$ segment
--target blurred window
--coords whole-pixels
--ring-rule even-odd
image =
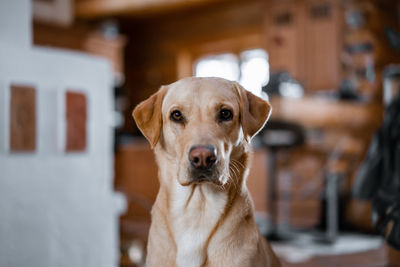
[[[200,77],[219,77],[238,82],[251,92],[259,96],[261,95],[261,88],[269,82],[269,66],[267,53],[262,49],[253,49],[244,51],[238,54],[228,53],[204,57],[197,61],[194,69],[195,71],[195,76]]]
[[[195,72],[196,77],[219,77],[224,78],[230,80],[237,80],[239,76],[239,60],[237,56],[233,54],[221,54],[204,58],[198,61],[196,65]]]

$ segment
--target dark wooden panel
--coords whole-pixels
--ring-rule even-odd
[[[340,58],[341,50],[342,22],[343,20],[340,8],[336,1],[328,0],[321,1],[319,0],[308,0],[306,3],[305,29],[306,28],[305,52],[307,57],[305,66],[307,74],[306,86],[308,90],[321,90],[334,89],[338,88],[340,81]]]
[[[66,120],[67,124],[66,143],[66,151],[72,152],[75,151],[82,151],[86,149],[87,139],[87,131],[86,127],[87,117],[87,100],[85,95],[81,93],[73,92],[66,92]]]
[[[36,147],[36,92],[34,88],[26,86],[12,85],[11,88],[10,119],[10,151],[15,152],[34,151]]]
[[[303,83],[306,81],[306,75],[304,66],[306,58],[304,52],[304,37],[306,33],[304,25],[305,16],[304,13],[304,6],[302,1],[272,1],[266,10],[265,22],[266,24],[265,32],[266,36],[267,49],[269,56],[270,66],[271,72],[282,71],[287,71],[296,79]]]

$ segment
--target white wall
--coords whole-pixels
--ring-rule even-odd
[[[0,0],[0,194],[0,267],[96,267],[118,266],[118,199],[113,192],[112,143],[111,113],[112,109],[112,73],[108,63],[103,60],[75,53],[39,48],[28,48],[26,35],[30,37],[30,23],[24,31],[3,24],[4,17],[11,18],[8,13],[12,11],[15,20],[21,19],[25,21],[27,15],[26,8],[31,5],[29,0]],[[9,116],[10,84],[28,84],[36,88],[37,130],[36,151],[32,153],[13,153],[9,151]],[[88,102],[87,149],[82,153],[65,153],[65,101],[64,97],[66,89],[73,89],[85,93]],[[22,3],[21,12],[14,9]],[[14,30],[23,36],[13,36]]]
[[[104,61],[64,52],[54,52],[44,49],[22,50],[0,44],[0,129],[2,133],[0,159],[0,266],[39,266],[43,267],[66,266],[117,266],[117,212],[112,190],[112,130],[110,126],[111,110],[111,72],[108,65]],[[8,152],[8,115],[9,83],[23,83],[33,85],[37,90],[37,152],[25,154],[21,153],[15,154]],[[86,152],[67,154],[62,150],[64,124],[63,97],[67,87],[81,90],[86,94],[88,101],[88,147]]]

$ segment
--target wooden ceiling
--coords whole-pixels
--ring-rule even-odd
[[[230,3],[238,0],[75,0],[75,14],[76,18],[85,19],[97,19],[109,17],[142,17],[154,15],[165,14],[176,11],[183,11],[200,7],[219,5],[222,3]]]

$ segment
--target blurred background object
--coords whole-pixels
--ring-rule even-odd
[[[390,65],[385,68],[384,73],[383,101],[385,106],[387,107],[400,92],[400,66],[396,65]]]
[[[0,187],[0,266],[117,266],[119,262],[118,216],[125,210],[125,197],[113,189],[113,99],[112,95],[113,71],[107,60],[91,56],[87,54],[32,45],[32,8],[34,4],[28,0],[15,1],[11,0],[0,1]],[[44,5],[58,5],[59,1],[47,0]]]
[[[284,97],[301,98],[304,94],[304,88],[295,80],[291,77],[289,73],[282,71],[278,71],[280,72],[272,73],[268,83],[263,86],[262,90],[267,93],[271,95],[279,95]]]
[[[377,266],[397,262],[399,252],[388,247],[377,233],[371,219],[373,209],[371,199],[360,199],[352,194],[356,178],[374,135],[384,121],[385,109],[399,91],[400,37],[400,3],[395,0],[154,0],[34,0],[13,1],[6,0],[0,4],[0,45],[7,48],[0,50],[3,66],[0,72],[0,124],[0,189],[5,188],[15,195],[20,192],[18,188],[34,188],[30,194],[18,194],[5,214],[0,203],[0,215],[15,219],[21,229],[31,229],[32,224],[44,230],[47,218],[57,226],[64,225],[52,216],[59,214],[45,205],[37,219],[28,219],[22,224],[18,207],[31,200],[34,209],[41,193],[49,197],[56,207],[63,207],[50,192],[60,192],[41,183],[33,187],[31,182],[44,177],[32,171],[32,181],[21,174],[12,179],[7,172],[17,172],[18,166],[29,166],[29,162],[45,171],[50,160],[38,161],[56,151],[56,158],[63,167],[56,167],[53,180],[66,182],[62,187],[66,196],[81,192],[77,200],[76,212],[82,207],[80,225],[88,227],[108,221],[108,229],[116,229],[115,213],[103,217],[89,216],[94,209],[87,208],[98,192],[105,193],[106,207],[115,200],[122,209],[124,203],[112,190],[123,193],[127,202],[126,212],[119,219],[119,238],[120,266],[143,266],[151,207],[158,190],[157,169],[152,151],[134,124],[131,114],[133,107],[157,91],[160,86],[188,76],[219,76],[240,82],[246,89],[270,101],[273,108],[271,122],[253,142],[255,149],[248,184],[256,208],[256,219],[261,231],[267,235],[273,228],[290,232],[289,241],[273,243],[286,266],[346,266],[350,265]],[[94,229],[81,232],[65,226],[65,238],[71,238],[79,233],[87,233],[77,266],[97,266],[92,248]],[[87,168],[105,167],[103,178],[88,170],[85,178],[73,175],[72,171],[83,166],[87,159]],[[56,262],[69,253],[61,253],[57,246],[37,252]],[[110,70],[101,70],[100,63],[89,66],[93,56],[109,61]],[[116,238],[107,245],[111,259],[118,248]],[[0,224],[0,231],[13,233],[16,224]],[[64,235],[49,229],[45,237],[56,235],[64,241]],[[8,73],[9,69],[29,74],[24,76]],[[0,257],[9,267],[13,261],[6,257]],[[19,242],[12,242],[22,251],[26,247]],[[110,167],[114,159],[114,174]]]
[[[376,226],[380,234],[385,237],[388,243],[396,249],[400,249],[400,166],[399,162],[400,148],[400,93],[398,93],[390,102],[386,110],[383,125],[375,135],[368,152],[366,159],[360,167],[357,174],[357,179],[354,185],[353,192],[355,196],[364,199],[372,200],[373,222]]]

